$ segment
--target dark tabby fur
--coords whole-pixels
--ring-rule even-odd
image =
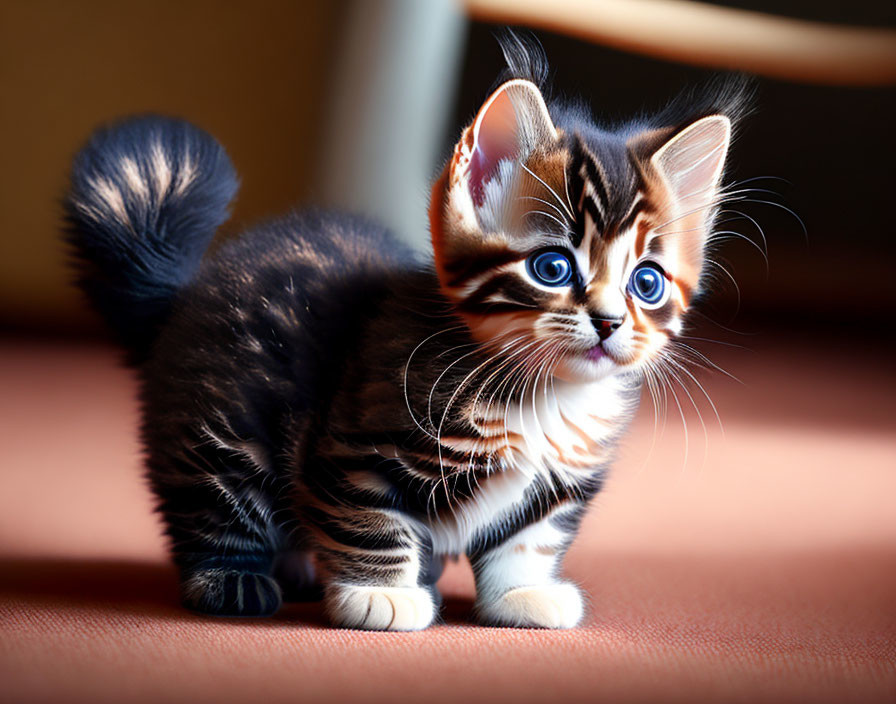
[[[545,74],[536,56],[510,45],[511,78],[535,81],[505,83],[517,128],[490,124],[489,102],[462,139],[433,192],[432,215],[435,261],[422,261],[384,229],[360,219],[321,211],[294,214],[256,228],[202,258],[236,191],[236,178],[224,151],[211,137],[186,123],[148,116],[99,130],[75,160],[67,211],[81,286],[118,336],[139,373],[148,474],[182,578],[184,604],[211,614],[257,616],[276,613],[283,598],[310,596],[321,587],[330,617],[340,625],[378,629],[413,629],[427,627],[437,614],[436,582],[445,556],[466,551],[477,577],[478,613],[487,623],[563,627],[579,622],[583,604],[576,588],[559,578],[559,566],[589,500],[600,488],[614,448],[634,411],[645,372],[699,288],[702,256],[717,201],[716,181],[696,216],[667,202],[676,198],[649,159],[700,117],[737,114],[742,93],[717,85],[672,104],[660,114],[608,130],[595,125],[583,110],[557,104],[549,108],[556,132],[543,121],[536,85]],[[688,260],[673,281],[681,295],[657,310],[607,309],[608,268],[599,264],[624,235],[640,248]],[[562,293],[532,285],[516,266],[543,247],[582,250],[593,265]],[[534,442],[525,416],[553,394],[555,424]],[[632,348],[612,353],[613,329],[634,320]],[[512,148],[496,157],[476,145],[476,123],[483,145],[488,129]],[[670,246],[659,231],[672,212],[688,245]],[[501,183],[506,165],[534,174],[525,188]],[[578,389],[587,387],[598,410],[581,415]],[[565,337],[573,334],[587,337],[584,353]],[[485,212],[498,197],[502,222]],[[520,215],[513,210],[523,201],[540,206]]]

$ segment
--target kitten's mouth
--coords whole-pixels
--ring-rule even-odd
[[[602,342],[599,343],[585,350],[583,354],[584,358],[592,363],[597,364],[605,359],[615,365],[621,367],[626,366],[626,362],[624,358],[620,358],[617,354],[610,351],[606,348]]]
[[[602,344],[599,343],[589,347],[580,347],[568,351],[563,360],[558,362],[555,368],[555,375],[565,380],[580,382],[594,381],[619,371],[623,365],[617,360],[614,351],[607,350]]]
[[[593,362],[598,362],[603,359],[606,358],[614,362],[616,361],[612,355],[606,350],[602,343],[599,343],[585,351],[585,357]]]
[[[596,362],[605,357],[608,356],[605,349],[603,348],[602,344],[598,343],[598,344],[592,347],[586,351],[585,356],[589,359]]]

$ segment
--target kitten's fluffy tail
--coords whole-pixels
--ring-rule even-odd
[[[65,202],[68,223],[67,236],[78,272],[78,283],[127,349],[133,362],[141,360],[146,354],[166,316],[175,293],[192,278],[216,230],[228,217],[228,208],[239,184],[226,152],[212,137],[186,122],[158,117],[139,117],[98,130],[74,160],[71,176],[71,187]]]

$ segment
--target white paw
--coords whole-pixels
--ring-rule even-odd
[[[518,627],[564,628],[574,628],[582,619],[584,612],[584,602],[579,590],[569,582],[545,585],[517,587],[506,592],[496,600],[486,603],[479,603],[477,608],[480,618],[488,624]]]
[[[418,587],[390,587],[362,586],[343,584],[330,584],[326,591],[326,607],[332,621],[336,624],[344,627],[371,630],[408,631],[424,629],[432,623],[435,615],[435,606],[431,593],[426,589]]]

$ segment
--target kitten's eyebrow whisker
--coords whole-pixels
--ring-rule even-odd
[[[692,232],[700,232],[706,229],[702,227],[697,228],[691,228],[683,230],[675,230],[671,231],[659,232],[654,231],[652,238],[670,236],[689,233]]]
[[[518,196],[516,200],[534,200],[539,202],[551,208],[557,212],[560,216],[565,218],[566,216],[563,210],[562,210],[555,205],[543,199],[533,196]]]
[[[807,247],[809,243],[807,227],[801,217],[794,211],[786,206],[772,201],[750,198],[742,198],[740,202],[751,202],[759,204],[763,204],[779,208],[785,211],[794,217],[802,229],[802,230]]]
[[[741,196],[752,193],[764,193],[778,196],[782,196],[779,192],[771,189],[758,188],[754,188],[740,188],[732,190],[727,190],[723,189],[720,191],[720,195],[727,196]]]
[[[767,176],[759,176],[733,182],[731,185],[732,187],[736,186],[740,186],[744,184],[756,181],[763,180],[775,180],[783,182],[792,185],[791,181],[785,178],[776,176],[769,175]]]
[[[519,162],[520,166],[528,173],[539,182],[556,198],[558,203],[565,208],[567,208],[567,206],[553,188],[533,172],[523,163]],[[568,208],[567,213],[572,221],[575,221],[575,217],[572,210]]]
[[[732,213],[739,217],[734,219],[742,218],[746,219],[754,225],[762,238],[763,244],[766,254],[768,251],[768,244],[767,239],[763,230],[756,220],[747,214],[732,208],[725,208],[720,211],[720,213]],[[724,221],[728,222],[729,220]]]
[[[572,205],[572,204],[569,192],[568,179],[567,169],[565,168],[563,169],[564,181],[564,192],[566,200],[566,203],[570,212],[574,212],[575,210]]]
[[[654,232],[660,235],[659,231],[670,224],[686,217],[707,209],[717,207],[721,204],[717,202],[710,202],[710,203],[686,212],[679,215],[654,228]]]
[[[563,229],[566,234],[570,233],[569,225],[556,217],[546,212],[538,210],[528,210],[523,214],[523,218],[530,215],[541,215],[550,219],[558,223]]]
[[[732,230],[721,230],[719,231],[714,231],[711,236],[712,240],[740,239],[748,243],[756,249],[760,254],[765,262],[766,274],[768,276],[770,272],[769,261],[767,254],[757,243],[747,236]]]
[[[654,228],[654,230],[658,231],[677,220],[707,208],[720,207],[730,202],[755,202],[778,206],[787,210],[802,223],[798,216],[792,211],[778,203],[747,198],[748,193],[763,192],[778,195],[775,191],[764,189],[743,189],[732,191],[727,191],[723,188],[718,190],[717,194],[706,205],[691,210],[677,216]],[[678,198],[678,202],[685,201],[711,189],[705,188],[685,195]],[[666,208],[663,212],[667,212],[670,208]]]

